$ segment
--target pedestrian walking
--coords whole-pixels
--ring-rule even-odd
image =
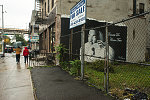
[[[27,47],[25,47],[23,53],[24,59],[24,63],[26,63],[27,62],[28,64],[28,60],[29,50],[28,51]]]
[[[16,59],[17,65],[20,61],[20,54],[22,51],[19,45],[15,50],[16,52]]]

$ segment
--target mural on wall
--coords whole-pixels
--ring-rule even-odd
[[[94,20],[91,20],[87,19],[86,24],[86,29],[90,29],[85,31],[85,61],[90,62],[95,61],[93,60],[103,59],[105,58],[106,44],[106,29],[105,27],[101,28],[98,28],[93,30],[92,28],[98,27],[101,26],[105,26],[106,24],[106,22],[102,22]],[[127,28],[128,27],[119,25],[117,26],[112,26],[108,27],[109,37],[109,59],[114,60],[126,60],[126,48],[127,32]],[[68,34],[70,34],[69,25],[69,18],[62,18],[62,31],[61,36],[62,36],[61,40],[60,42],[66,45],[66,46],[69,50],[69,36],[67,37],[62,37],[64,36]],[[81,54],[81,33],[75,33],[77,34],[73,34],[73,45],[72,43],[73,52],[71,53],[76,54]],[[73,32],[75,32],[81,31],[81,26],[79,26],[75,28],[74,27]],[[80,56],[78,56],[78,59],[80,59]]]
[[[109,36],[109,46],[111,46],[114,50],[114,55],[115,53],[114,59],[117,60],[121,60],[126,61],[126,53],[127,49],[126,51],[127,47],[127,41],[126,43],[127,39],[127,27],[125,26],[111,26],[108,28]]]
[[[106,46],[106,42],[104,40],[104,35],[101,31],[93,30],[89,30],[88,36],[88,40],[85,44],[85,61],[90,62],[95,61],[93,60],[103,59],[105,58]],[[109,59],[114,59],[114,50],[110,45],[109,48]]]

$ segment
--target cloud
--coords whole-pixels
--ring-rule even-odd
[[[0,4],[1,3],[1,1],[4,6],[4,10],[8,13],[4,13],[4,23],[5,27],[10,28],[8,27],[12,28],[10,27],[17,28],[26,29],[26,28],[30,21],[31,17],[32,11],[34,8],[34,0],[0,0]],[[1,13],[0,15],[0,20],[1,18]],[[1,23],[1,19],[0,21]]]

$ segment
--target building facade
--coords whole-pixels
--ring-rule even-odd
[[[69,44],[71,40],[69,40],[70,37],[63,39],[63,36],[67,35],[71,33],[71,31],[69,28],[69,20],[70,10],[75,4],[79,2],[79,0],[36,0],[35,11],[36,11],[35,18],[35,24],[37,24],[39,28],[38,33],[39,31],[39,46],[40,52],[54,53],[55,51],[55,46],[57,46],[61,43],[68,45],[67,48],[70,49],[70,45]],[[111,22],[115,22],[123,19],[126,18],[132,17],[134,15],[142,13],[149,10],[150,4],[150,0],[87,0],[87,17],[88,19],[87,28],[93,28],[97,26],[95,25],[92,26],[92,22],[97,23],[97,25],[104,25],[103,23]],[[123,47],[125,50],[123,55],[124,55],[126,61],[132,62],[145,61],[146,56],[150,54],[150,33],[148,28],[149,24],[149,16],[144,16],[141,18],[136,18],[130,21],[129,20],[130,24],[126,23],[124,23],[127,28],[123,28],[126,29],[123,33],[126,32],[126,41],[124,45],[126,45],[127,46]],[[77,47],[72,46],[73,50],[70,52],[80,54],[80,47],[81,47],[80,43],[81,37],[79,36],[74,36],[72,41],[76,41],[78,38],[79,42],[74,42]],[[74,32],[82,30],[80,26],[72,30],[74,31]],[[136,24],[132,27],[131,28],[131,23]],[[91,17],[93,22],[90,21]],[[88,38],[87,35],[85,40]],[[104,30],[100,30],[98,31],[102,31]],[[73,49],[76,48],[78,49]],[[138,19],[138,23],[137,22]]]

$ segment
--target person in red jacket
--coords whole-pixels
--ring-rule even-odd
[[[26,46],[23,52],[24,59],[24,63],[26,63],[27,62],[28,64],[28,59],[29,51]]]

